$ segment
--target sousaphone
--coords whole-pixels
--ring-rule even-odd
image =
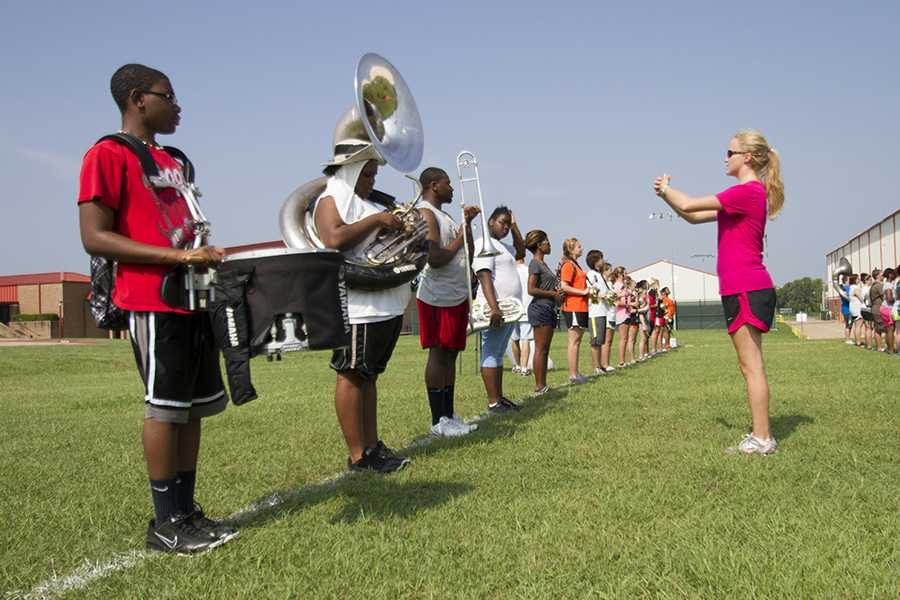
[[[358,61],[354,79],[355,102],[338,121],[333,136],[334,160],[326,164],[343,164],[359,160],[374,159],[389,165],[417,183],[408,173],[418,168],[422,159],[424,140],[421,118],[408,86],[394,66],[384,58],[374,53],[367,53]],[[393,197],[376,190],[370,195],[369,200],[384,204],[403,222],[403,228],[396,232],[380,233],[361,255],[345,254],[345,279],[350,288],[365,290],[378,290],[391,288],[412,281],[424,267],[427,257],[425,242],[428,227],[414,206],[422,192],[417,185],[418,194],[413,201],[405,205],[395,205]],[[291,248],[322,248],[315,234],[315,224],[312,217],[315,203],[326,187],[327,177],[320,177],[299,186],[285,201],[280,212],[280,225],[284,243]]]

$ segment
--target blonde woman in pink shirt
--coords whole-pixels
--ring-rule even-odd
[[[656,177],[653,190],[680,216],[692,224],[718,222],[717,274],[720,280],[720,291],[730,336],[738,356],[740,368],[747,384],[748,402],[752,420],[752,430],[734,450],[748,454],[771,454],[779,448],[769,429],[769,388],[762,355],[762,334],[768,331],[774,318],[775,302],[774,284],[762,261],[766,217],[774,219],[785,204],[779,157],[759,131],[743,129],[731,139],[726,154],[725,166],[726,174],[737,179],[737,184],[715,195],[692,197],[672,187],[668,175]]]

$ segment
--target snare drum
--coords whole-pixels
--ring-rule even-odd
[[[267,248],[228,255],[217,268],[214,280],[215,299],[212,303],[214,323],[221,321],[227,326],[227,344],[232,345],[235,337],[233,316],[242,310],[247,323],[247,340],[252,356],[257,354],[278,355],[283,351],[331,349],[349,345],[349,325],[346,288],[343,275],[343,256],[336,251],[286,248]]]

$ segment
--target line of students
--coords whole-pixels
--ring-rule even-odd
[[[547,392],[546,374],[550,344],[557,325],[557,306],[567,329],[567,358],[570,383],[584,383],[587,379],[578,369],[580,348],[584,332],[589,331],[593,374],[600,375],[616,370],[610,362],[615,334],[619,334],[618,367],[623,368],[667,350],[676,307],[667,287],[660,290],[658,280],[634,282],[623,267],[614,267],[604,260],[602,252],[592,249],[586,256],[587,272],[578,263],[583,251],[582,244],[575,238],[566,239],[563,244],[563,256],[554,272],[545,262],[552,249],[547,234],[541,230],[532,230],[526,235],[525,244],[533,256],[528,268],[528,285],[525,303],[528,307],[528,321],[534,333],[534,357],[535,393],[539,395]],[[523,372],[521,362],[517,372]]]
[[[870,273],[852,274],[841,277],[838,283],[837,291],[841,299],[841,312],[845,327],[845,340],[847,344],[893,354],[900,354],[900,275],[900,264],[895,268],[875,269]]]

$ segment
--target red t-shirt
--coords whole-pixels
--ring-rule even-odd
[[[716,195],[723,208],[717,212],[718,230],[718,248],[717,271],[720,281],[720,295],[728,295],[775,287],[772,280],[762,261],[763,251],[763,243],[767,214],[767,201],[765,186],[757,181],[750,181],[730,188]]]
[[[154,189],[144,175],[139,159],[129,148],[108,139],[93,146],[84,157],[81,170],[78,203],[97,200],[115,211],[115,231],[133,240],[150,245],[179,248],[188,248],[193,241],[192,218],[185,199],[173,188]],[[185,312],[165,305],[159,293],[163,275],[171,265],[132,264],[118,262],[113,302],[121,308],[132,311]],[[150,151],[162,176],[172,181],[184,181],[180,164],[165,151],[150,147]]]

